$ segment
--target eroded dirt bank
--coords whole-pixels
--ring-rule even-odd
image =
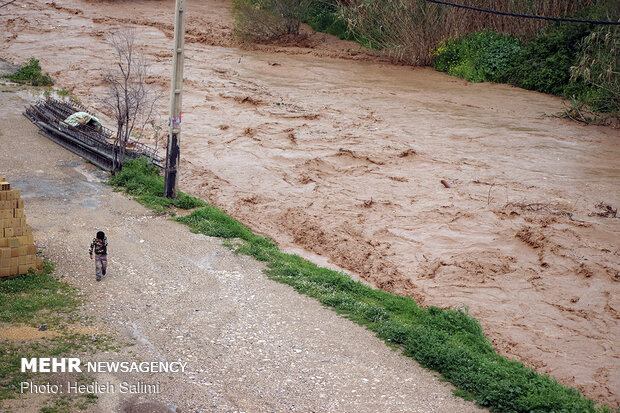
[[[582,390],[587,396],[616,405],[620,403],[620,351],[614,344],[619,340],[620,220],[591,215],[599,202],[619,207],[620,149],[617,129],[583,126],[542,115],[562,109],[557,98],[500,85],[470,84],[432,71],[384,65],[359,52],[356,45],[314,34],[306,48],[262,46],[254,50],[239,50],[232,42],[227,1],[204,1],[191,6],[186,59],[183,130],[183,188],[201,196],[288,248],[308,250],[384,289],[412,295],[426,305],[467,306],[500,351]],[[20,62],[32,56],[40,58],[44,68],[87,103],[96,106],[106,59],[105,33],[128,23],[136,29],[153,64],[155,84],[167,91],[173,1],[99,2],[71,0],[55,3],[24,1],[5,7],[0,16],[3,27],[1,57]],[[166,117],[166,104],[162,103],[160,112]]]

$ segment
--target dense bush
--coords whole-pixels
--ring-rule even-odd
[[[328,33],[337,36],[342,39],[351,40],[352,38],[350,33],[347,28],[347,23],[342,17],[339,11],[339,5],[337,0],[313,0],[307,11],[304,21],[316,31]]]
[[[614,44],[618,42],[618,29],[588,24],[562,23],[555,23],[547,29],[530,40],[524,47],[509,81],[513,84],[528,89],[569,97],[590,96],[597,94],[596,90],[601,88],[586,80],[588,77],[585,72],[571,77],[571,67],[578,65],[580,60],[588,64],[597,64],[604,55],[606,62],[617,65],[617,56],[610,56],[610,52]],[[620,17],[620,3],[610,0],[593,7],[586,8],[574,14],[574,18],[593,20],[608,20],[617,21]],[[592,37],[594,33],[607,33],[609,42],[598,42]],[[591,39],[587,48],[585,44],[587,38]]]
[[[616,27],[569,23],[554,23],[541,33],[532,37],[522,45],[513,37],[488,31],[479,32],[460,38],[443,41],[433,55],[435,68],[474,82],[485,81],[506,82],[523,88],[566,97],[572,104],[564,116],[587,122],[603,120],[607,121],[617,119],[620,108],[620,67],[618,56],[620,41],[620,30]],[[620,2],[609,2],[579,11],[574,17],[592,20],[618,20],[620,13]]]
[[[565,95],[579,102],[579,104],[594,112],[611,114],[617,118],[620,111],[620,62],[618,54],[620,47],[620,29],[616,27],[598,27],[581,41],[579,50],[578,59],[575,66],[571,67],[571,79],[574,83],[586,85],[586,89],[581,88],[576,91],[565,89]]]
[[[38,59],[32,58],[21,67],[17,72],[13,74],[5,75],[5,78],[9,79],[18,83],[29,84],[36,86],[52,86],[54,82],[50,75],[47,73],[43,73]]]
[[[509,35],[504,35],[491,31],[485,31],[472,34],[460,39],[453,39],[443,42],[434,54],[434,65],[436,69],[475,82],[489,81],[498,82],[505,80],[513,67],[521,49],[520,41]]]
[[[570,68],[577,61],[579,43],[592,29],[590,25],[563,23],[553,25],[548,31],[535,37],[523,47],[522,51],[515,64],[513,72],[510,76],[510,83],[523,88],[562,96],[565,87],[570,81]]]

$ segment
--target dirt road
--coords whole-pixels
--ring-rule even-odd
[[[0,173],[22,190],[28,222],[32,225],[38,247],[57,264],[57,273],[82,290],[86,298],[85,314],[93,316],[99,328],[134,346],[124,347],[120,353],[108,352],[87,359],[127,361],[187,361],[189,370],[184,374],[132,375],[115,374],[99,375],[94,380],[116,383],[126,380],[161,383],[162,394],[144,397],[123,396],[118,393],[100,395],[99,403],[89,411],[108,412],[120,411],[126,401],[135,405],[148,400],[184,412],[289,412],[293,411],[408,412],[476,412],[481,410],[451,394],[450,387],[411,360],[391,350],[371,333],[288,287],[266,279],[262,272],[262,264],[222,247],[220,240],[190,233],[187,227],[168,220],[166,216],[155,214],[103,184],[98,170],[45,138],[20,114],[25,101],[15,93],[1,93],[0,98],[0,146]],[[94,233],[100,229],[105,230],[109,240],[110,266],[104,282],[95,283],[93,262],[89,260],[87,250]],[[37,411],[32,404],[11,401],[17,412]]]
[[[359,51],[359,46],[321,35],[310,36],[303,47],[261,46],[249,51],[237,48],[232,41],[228,1],[210,1],[192,3],[188,27],[184,101],[182,187],[218,206],[290,250],[343,269],[381,288],[412,295],[426,305],[467,306],[501,353],[519,359],[598,400],[620,404],[620,314],[620,220],[596,216],[598,203],[620,206],[618,130],[585,126],[544,116],[562,109],[560,99],[503,85],[470,84],[432,71],[385,65]],[[154,84],[166,92],[170,67],[171,1],[100,2],[68,0],[60,4],[23,0],[2,10],[1,57],[20,61],[36,55],[57,80],[89,104],[97,105],[96,95],[102,91],[100,79],[107,64],[105,34],[126,24],[136,29],[153,64]],[[444,188],[442,178],[452,187]]]

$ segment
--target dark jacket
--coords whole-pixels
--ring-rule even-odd
[[[90,246],[89,253],[91,255],[92,255],[94,251],[95,255],[107,255],[107,237],[104,237],[103,241],[100,241],[96,238],[94,238]]]

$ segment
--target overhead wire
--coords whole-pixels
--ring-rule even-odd
[[[12,0],[8,2],[0,5],[0,8],[8,5],[18,0]]]
[[[440,0],[426,0],[427,2],[450,6],[460,8],[482,12],[486,13],[506,16],[513,17],[535,19],[564,22],[580,23],[584,23],[602,25],[620,25],[620,21],[609,21],[589,20],[543,16],[499,11],[453,3]]]

